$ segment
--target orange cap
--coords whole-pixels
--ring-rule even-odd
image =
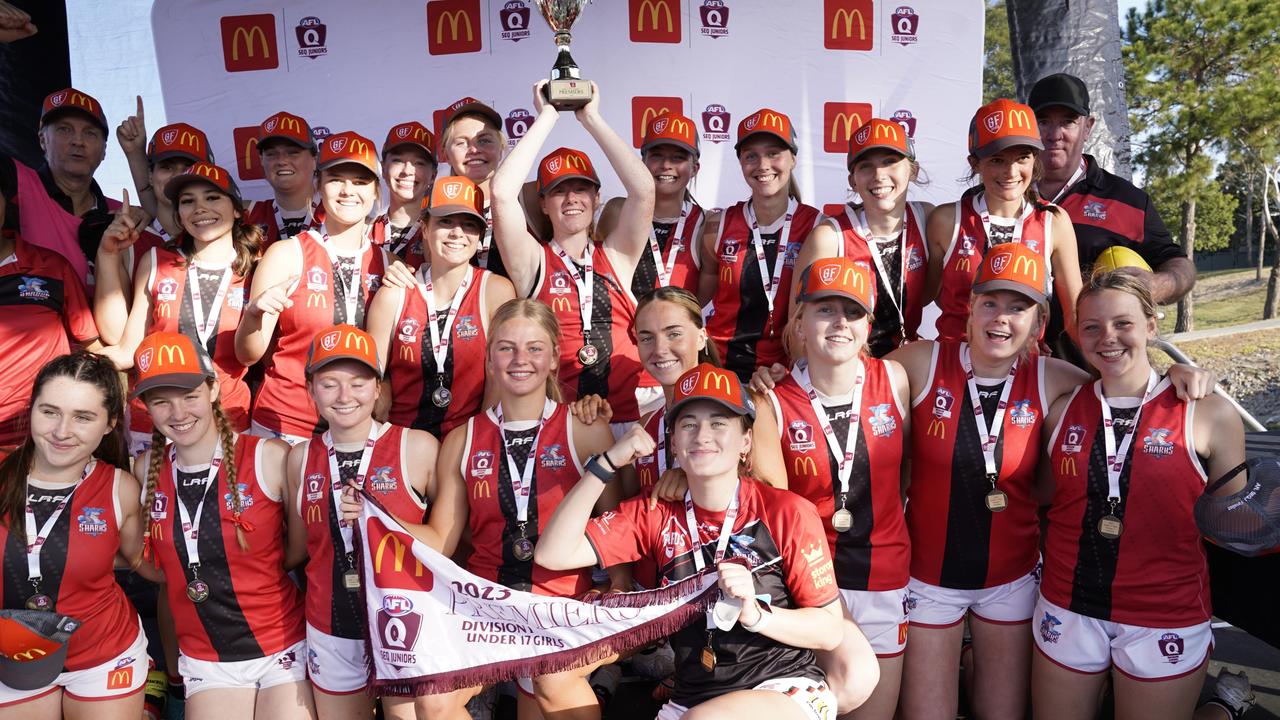
[[[380,173],[378,155],[373,141],[353,131],[345,131],[328,135],[321,144],[317,165],[318,171],[349,163],[358,165],[367,169],[377,177]]]
[[[436,180],[432,187],[429,200],[429,215],[438,217],[459,214],[468,214],[474,216],[483,223],[487,223],[484,213],[484,193],[472,180],[464,176],[447,176]]]
[[[701,363],[696,367],[684,373],[676,383],[673,401],[667,412],[668,426],[677,418],[680,408],[694,401],[705,400],[716,402],[735,414],[748,416],[754,420],[756,412],[754,404],[746,393],[738,377],[734,372],[717,367],[709,363]]]
[[[447,107],[444,112],[444,122],[442,127],[451,124],[456,117],[466,114],[475,114],[481,116],[498,128],[502,127],[502,116],[489,105],[473,97],[467,96],[456,101]]]
[[[1043,256],[1021,243],[1001,243],[988,251],[979,268],[972,287],[972,293],[979,294],[1000,290],[1007,290],[1023,294],[1039,304],[1047,301],[1048,293],[1047,286],[1048,276]]]
[[[873,149],[888,149],[899,153],[907,157],[913,157],[914,153],[906,132],[898,122],[877,118],[873,118],[853,132],[849,139],[849,147],[846,166],[851,167],[860,156]]]
[[[50,120],[50,116],[67,112],[78,112],[87,115],[103,129],[104,133],[109,131],[106,119],[100,104],[95,98],[74,88],[68,88],[50,94],[44,99],[39,124],[41,128]]]
[[[741,146],[750,136],[763,133],[772,135],[783,141],[790,148],[793,153],[797,152],[796,135],[792,124],[788,116],[780,112],[767,108],[763,108],[741,120],[737,129],[737,140],[734,146],[735,150],[739,150]]]
[[[971,121],[969,135],[969,152],[981,160],[1008,148],[1019,145],[1029,146],[1039,151],[1044,149],[1034,112],[1027,105],[1001,98],[979,108]]]
[[[686,150],[696,157],[700,155],[698,135],[693,121],[683,115],[675,113],[669,113],[653,117],[644,129],[641,147],[642,153],[657,145],[664,144],[674,145]]]
[[[842,297],[852,300],[860,306],[869,314],[874,313],[876,293],[875,278],[868,268],[845,257],[820,258],[802,271],[798,299],[802,302],[811,302],[827,297]]]
[[[405,145],[415,146],[425,151],[433,163],[437,163],[435,152],[436,139],[433,133],[424,125],[416,121],[410,121],[397,125],[389,130],[381,152],[383,158],[393,149]]]
[[[134,353],[134,367],[136,374],[136,383],[130,397],[136,398],[148,390],[161,387],[172,387],[191,389],[216,376],[205,352],[197,347],[188,336],[180,333],[157,332],[145,337]]]
[[[153,164],[172,157],[183,157],[196,162],[213,163],[214,159],[207,137],[204,132],[186,123],[175,123],[159,128],[152,137],[147,149],[147,158]]]
[[[182,173],[172,178],[165,184],[165,193],[171,203],[177,207],[177,198],[183,188],[194,183],[204,182],[215,187],[232,198],[233,203],[238,207],[243,207],[243,202],[238,188],[227,171],[219,166],[204,162],[198,162]]]
[[[564,181],[573,178],[585,179],[599,187],[601,183],[588,156],[579,150],[561,147],[553,151],[544,157],[539,165],[538,174],[538,192],[542,195]]]
[[[342,324],[320,332],[314,338],[309,349],[305,374],[309,378],[316,372],[326,365],[339,360],[352,360],[366,365],[371,368],[377,377],[382,378],[379,360],[373,338],[367,332],[348,324]]]
[[[260,126],[259,145],[260,152],[267,141],[274,139],[281,139],[310,150],[314,153],[316,149],[311,127],[305,119],[287,112],[281,111],[267,118]]]

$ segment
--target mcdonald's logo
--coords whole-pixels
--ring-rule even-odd
[[[843,154],[848,152],[850,136],[872,116],[872,107],[870,103],[852,102],[825,102],[823,115],[824,121],[823,148],[825,152]]]
[[[399,353],[402,360],[410,361],[410,362],[414,361],[414,351],[413,347],[407,344],[401,344]]]
[[[316,292],[311,292],[308,294],[306,306],[309,308],[328,308],[328,298],[324,293]]]
[[[13,654],[10,658],[16,661],[30,661],[47,655],[48,653],[44,650],[40,648],[31,648],[31,649]]]
[[[367,524],[369,548],[372,548],[373,568],[376,584],[383,589],[399,589],[425,591],[431,591],[434,580],[433,575],[412,552],[413,538],[402,533],[389,530],[378,518],[372,518]]]
[[[946,436],[946,429],[945,425],[941,419],[935,417],[931,419],[927,432],[929,436],[938,438],[940,440],[945,440]]]
[[[165,318],[171,318],[171,310],[170,303],[166,302],[158,303],[158,305],[156,313],[158,317]]]
[[[554,313],[558,314],[569,314],[571,311],[571,304],[568,298],[564,297],[554,297],[551,302],[551,307]]]
[[[721,265],[719,274],[721,283],[727,285],[732,285],[734,280],[733,266],[729,265]]]
[[[430,55],[443,55],[476,52],[482,49],[480,6],[479,0],[429,0],[426,7],[427,13],[428,50]]]
[[[202,149],[202,144],[198,135],[189,131],[183,131],[178,144],[198,149]]]
[[[1009,109],[1008,116],[1008,124],[1007,126],[1009,130],[1020,129],[1028,131],[1033,131],[1035,127],[1028,112],[1024,109]]]
[[[488,499],[492,497],[491,487],[488,480],[480,480],[472,487],[472,498],[477,500],[482,499]]]
[[[643,96],[635,96],[632,100],[632,112],[633,146],[637,148],[641,147],[645,130],[655,117],[667,114],[683,115],[683,98],[677,97]]]
[[[359,156],[372,155],[373,153],[370,145],[362,140],[353,138],[349,144],[349,150],[346,154],[350,156]]]
[[[732,384],[727,373],[720,371],[707,371],[703,378],[702,387],[703,392],[722,392],[728,395],[731,390]]]
[[[816,463],[812,457],[806,456],[798,456],[793,459],[793,477],[801,477],[810,476],[815,477],[818,475]]]
[[[628,0],[628,13],[630,25],[630,38],[632,42],[643,43],[668,43],[677,44],[682,42],[682,12],[680,0]]]
[[[192,167],[193,174],[197,174],[211,179],[217,182],[223,182],[222,171],[216,166],[210,165],[206,163],[198,163]]]
[[[279,57],[276,30],[276,18],[272,13],[231,16],[222,17],[220,21],[225,70],[229,73],[237,72],[274,69],[279,66]]]
[[[134,670],[133,666],[126,667],[113,670],[109,673],[106,687],[109,690],[118,690],[130,688],[133,682],[133,676]]]
[[[824,0],[823,26],[824,48],[836,50],[870,51],[873,46],[873,39],[869,33],[868,20],[874,16],[873,0]]]
[[[1033,259],[1024,255],[1021,255],[1015,259],[1013,266],[1013,275],[1029,278],[1032,282],[1039,282],[1039,268]]]
[[[1062,456],[1060,463],[1060,468],[1059,475],[1065,477],[1073,477],[1077,476],[1077,468],[1075,458],[1070,456]]]
[[[369,344],[366,336],[350,332],[345,335],[344,345],[347,350],[354,350],[361,353],[369,353]]]
[[[266,178],[258,149],[258,139],[262,128],[256,126],[238,127],[233,130],[233,145],[236,150],[237,167],[238,175],[241,181],[259,180]]]
[[[564,164],[568,167],[581,172],[585,172],[588,170],[586,162],[583,156],[576,154],[565,154],[563,157]]]
[[[74,91],[67,95],[61,94],[54,98],[54,106],[74,105],[88,110],[93,113],[97,114],[97,107],[93,99],[78,91]]]
[[[858,292],[866,293],[867,289],[866,285],[867,279],[867,273],[863,272],[857,272],[852,268],[847,268],[842,283],[851,285],[854,290]]]
[[[151,537],[154,542],[164,542],[164,526],[162,523],[154,522],[151,525],[151,532],[150,530]]]
[[[316,504],[308,504],[305,521],[306,526],[315,523],[321,523],[323,519],[320,505]]]
[[[883,123],[878,123],[875,125],[874,136],[875,140],[885,139],[896,143],[901,141],[901,126],[895,124]]]
[[[963,272],[969,272],[971,265],[970,260],[968,256],[958,256],[954,267],[956,271]]]
[[[158,362],[160,366],[173,366],[171,365],[186,366],[185,352],[182,348],[176,345],[165,344],[161,345],[157,353]]]

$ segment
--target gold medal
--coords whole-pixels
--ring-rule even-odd
[[[1101,536],[1109,540],[1114,540],[1119,538],[1123,531],[1123,523],[1118,517],[1113,514],[1107,514],[1100,519],[1097,526],[1098,531]]]
[[[354,569],[348,569],[343,574],[343,585],[346,590],[352,592],[360,591],[361,586],[361,580],[358,572]]]
[[[1008,498],[1005,492],[997,488],[993,488],[985,495],[985,504],[988,510],[994,513],[1001,512],[1007,508],[1008,504]]]
[[[701,655],[701,665],[705,671],[709,673],[714,671],[717,663],[716,654],[711,644],[711,640],[708,640],[708,645],[703,648]]]

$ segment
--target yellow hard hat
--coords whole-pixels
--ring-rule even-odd
[[[1099,254],[1094,264],[1095,271],[1102,270],[1109,271],[1124,267],[1135,267],[1149,272],[1153,270],[1146,261],[1135,251],[1127,247],[1116,245],[1107,248]]]

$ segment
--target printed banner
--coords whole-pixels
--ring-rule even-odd
[[[943,202],[957,198],[967,166],[967,122],[981,102],[984,2],[977,0],[809,0],[799,3],[762,0],[601,0],[587,5],[573,29],[572,51],[584,77],[600,83],[602,114],[618,133],[638,147],[642,125],[656,114],[676,111],[694,120],[703,151],[694,194],[705,207],[725,207],[749,194],[733,149],[737,124],[761,106],[789,114],[797,131],[799,151],[796,175],[805,202],[817,206],[845,201],[848,189],[845,156],[849,134],[872,115],[895,119],[913,141],[930,184],[914,192],[915,199]],[[532,84],[547,76],[556,56],[552,33],[532,0],[435,0],[354,4],[335,0],[160,0],[153,5],[152,26],[168,121],[192,123],[208,133],[220,163],[236,170],[247,198],[268,196],[256,150],[255,127],[271,114],[284,109],[307,118],[318,134],[353,129],[380,143],[393,125],[415,119],[437,131],[443,107],[466,95],[491,103],[504,118],[504,131],[514,143],[533,120]],[[543,152],[562,145],[586,150],[601,173],[606,198],[622,189],[594,142],[571,116],[562,117]]]
[[[371,683],[381,695],[413,696],[549,673],[583,665],[667,636],[694,620],[703,618],[705,610],[718,596],[716,572],[708,571],[661,590],[612,595],[592,603],[513,590],[472,575],[411,536],[394,518],[366,499],[361,517],[362,559],[371,660]]]

